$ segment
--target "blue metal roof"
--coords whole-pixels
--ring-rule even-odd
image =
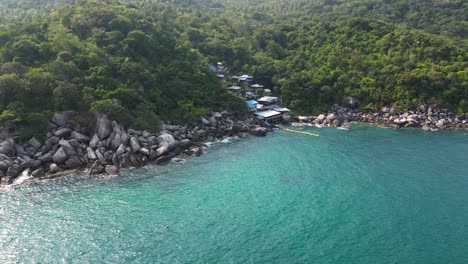
[[[247,103],[247,105],[251,108],[256,108],[256,107],[258,103],[257,101],[253,100],[249,100],[245,102]]]

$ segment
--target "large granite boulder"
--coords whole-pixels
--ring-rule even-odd
[[[15,143],[13,139],[8,139],[4,141],[0,144],[0,153],[11,157],[16,155]]]
[[[264,127],[258,127],[253,129],[249,132],[253,135],[256,136],[260,136],[262,137],[267,135],[268,129]]]
[[[71,138],[74,139],[75,139],[81,142],[81,143],[85,143],[86,144],[90,142],[90,138],[87,136],[77,132],[72,132],[71,134]]]
[[[54,163],[58,164],[62,164],[66,161],[68,157],[63,147],[60,147],[55,153],[53,156],[53,159]]]
[[[62,128],[55,131],[54,135],[59,138],[67,138],[71,136],[71,134],[72,130],[68,128]]]
[[[65,152],[67,156],[73,156],[77,155],[77,154],[74,148],[70,143],[70,142],[65,140],[61,140],[60,139],[59,144],[61,147]]]
[[[140,145],[137,137],[131,137],[130,140],[130,145],[134,153],[138,152],[141,147]]]
[[[177,146],[177,142],[173,136],[174,135],[172,135],[168,133],[162,133],[158,138],[158,147],[165,147],[171,150]]]
[[[98,145],[100,141],[100,140],[97,134],[95,134],[90,141],[89,146],[92,148],[96,148]]]
[[[101,114],[96,116],[96,123],[95,125],[96,133],[101,141],[105,139],[110,135],[113,130],[112,127],[111,122],[106,115]]]
[[[27,143],[36,150],[40,148],[42,145],[42,143],[41,143],[34,137],[30,139]]]
[[[61,113],[56,113],[51,117],[50,121],[59,127],[67,125],[68,122],[78,114],[74,111],[66,111]]]

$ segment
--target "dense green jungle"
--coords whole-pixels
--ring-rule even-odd
[[[461,0],[383,0],[346,1],[342,0],[249,0],[125,1],[110,0],[24,1],[0,0],[0,126],[19,124],[28,129],[41,129],[47,125],[47,118],[55,111],[73,110],[81,113],[75,122],[84,122],[95,112],[108,113],[115,119],[130,126],[151,129],[161,120],[190,121],[207,112],[227,109],[240,116],[248,113],[243,99],[228,92],[218,81],[208,66],[221,61],[225,67],[226,74],[249,74],[283,100],[285,105],[298,114],[312,114],[326,111],[332,104],[345,104],[349,97],[358,99],[360,110],[374,111],[385,105],[400,109],[413,109],[422,104],[444,107],[459,114],[468,114],[468,2]]]

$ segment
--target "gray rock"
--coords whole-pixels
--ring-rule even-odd
[[[27,154],[23,147],[19,145],[15,145],[16,156],[17,155],[27,155]]]
[[[80,141],[79,141],[75,139],[71,139],[67,141],[69,142],[68,143],[75,148],[80,148],[81,146],[81,145]]]
[[[169,152],[169,149],[166,147],[165,146],[157,148],[155,152],[156,152],[156,156],[159,157],[164,155]]]
[[[119,157],[119,163],[121,168],[127,168],[131,166],[132,166],[129,156],[129,154],[124,154],[120,156]]]
[[[105,168],[105,172],[109,175],[118,175],[119,173],[119,168],[117,166],[113,165],[107,165]]]
[[[71,134],[71,138],[75,139],[81,142],[82,143],[86,143],[86,144],[90,142],[90,138],[87,136],[80,133],[76,132],[73,131]]]
[[[0,161],[4,161],[7,160],[11,161],[11,158],[7,156],[4,154],[0,153]]]
[[[29,168],[32,168],[30,169],[35,170],[39,168],[42,164],[43,163],[39,160],[31,160],[28,162]]]
[[[41,178],[45,176],[45,172],[44,168],[39,168],[37,169],[33,171],[32,171],[31,175],[34,177],[39,178]]]
[[[64,163],[67,159],[68,157],[63,147],[60,147],[55,153],[53,156],[53,159],[54,163],[60,164]]]
[[[6,174],[6,175],[11,177],[14,178],[18,176],[20,172],[18,169],[18,167],[14,166],[10,166],[7,171]]]
[[[131,137],[130,140],[130,144],[134,153],[138,152],[141,147],[140,146],[138,139],[135,137]]]
[[[96,156],[100,162],[105,163],[105,159],[101,152],[98,150],[95,151]]]
[[[40,148],[42,145],[42,143],[41,143],[34,137],[30,139],[27,143],[36,150]]]
[[[439,119],[436,124],[436,126],[437,128],[442,129],[446,128],[446,120],[444,119]]]
[[[65,166],[69,169],[73,169],[78,168],[82,166],[84,166],[83,165],[79,158],[75,157],[71,157],[65,162]]]
[[[262,137],[267,135],[268,129],[263,127],[257,127],[250,131],[251,134],[255,136],[262,136]]]
[[[189,146],[191,142],[189,139],[184,139],[179,142],[179,146],[182,148],[185,148]]]
[[[158,157],[157,154],[158,154],[157,151],[153,150],[151,150],[150,153],[149,158],[150,160],[154,160]]]
[[[52,136],[46,140],[44,145],[42,149],[43,152],[46,152],[52,149],[60,140],[61,139],[55,136]]]
[[[92,160],[96,160],[97,158],[97,157],[94,151],[91,147],[87,147],[86,152],[87,150],[87,155],[88,159]]]
[[[146,138],[150,137],[151,135],[152,134],[146,131],[143,131],[142,134],[143,137]]]
[[[60,126],[64,126],[73,118],[77,115],[77,113],[73,111],[64,111],[66,112],[58,113],[54,114],[51,119],[50,121],[54,123],[56,125],[60,127]]]
[[[164,124],[162,128],[162,130],[175,131],[177,131],[180,127],[181,126],[173,125],[168,125]]]
[[[150,150],[146,148],[140,148],[139,152],[147,156],[151,155],[150,154]]]
[[[201,116],[201,120],[204,125],[209,125],[210,123],[206,118],[202,117]]]
[[[132,135],[139,136],[141,135],[141,131],[134,130],[132,129],[128,129],[128,134]]]
[[[59,172],[63,170],[57,165],[58,164],[53,163],[51,165],[50,163],[49,169],[49,173],[54,174]]]
[[[122,130],[119,125],[116,121],[112,121],[111,125],[112,127],[113,132],[116,134],[121,134],[122,132]]]
[[[65,139],[71,136],[71,134],[72,130],[68,128],[62,128],[60,129],[56,131],[55,131],[54,135],[60,138],[65,138]]]
[[[116,166],[119,166],[119,160],[118,156],[114,154],[111,159],[112,160],[112,164]]]
[[[339,119],[335,119],[335,121],[334,119],[332,123],[334,127],[338,127],[342,124],[341,123]]]
[[[115,155],[119,156],[125,153],[126,149],[124,145],[122,143],[117,149],[115,153]]]
[[[209,119],[209,125],[214,126],[212,127],[216,127],[218,123],[215,117],[213,116],[212,115]]]
[[[0,171],[6,172],[7,171],[9,166],[3,161],[0,161]]]
[[[121,143],[125,146],[127,146],[129,143],[129,138],[127,133],[122,129],[122,132],[120,138],[121,136]]]
[[[177,146],[177,142],[174,138],[173,135],[166,133],[162,133],[158,138],[158,145],[161,149],[161,147],[166,147],[169,151],[173,149]]]
[[[98,117],[97,115],[96,126],[96,133],[100,139],[100,140],[104,140],[105,139],[111,134],[112,130],[111,122],[108,118],[107,115],[99,115]]]
[[[65,152],[67,156],[73,156],[77,155],[77,154],[73,147],[70,143],[70,142],[65,140],[61,140],[60,139],[59,144],[61,147]],[[59,163],[61,162],[57,162],[55,163]]]
[[[39,157],[39,160],[43,163],[45,164],[46,163],[52,162],[53,161],[53,157],[51,153],[47,153]]]
[[[11,157],[16,155],[15,145],[14,144],[14,140],[10,139],[3,141],[0,145],[0,153]]]
[[[150,137],[149,137],[147,141],[149,146],[157,146],[159,144],[158,141],[157,137],[156,136],[152,136]]]
[[[0,179],[0,184],[5,185],[7,185],[13,183],[13,178],[10,176],[5,176]]]
[[[100,162],[101,161],[95,161],[90,168],[87,174],[89,175],[100,174],[105,172],[105,168],[104,167]]]
[[[90,141],[89,146],[92,148],[96,148],[98,145],[100,141],[100,140],[97,134],[95,134]]]
[[[116,150],[120,146],[122,142],[121,143],[121,138],[120,134],[116,134],[112,140],[111,142],[111,146],[112,150]]]
[[[178,151],[173,151],[171,152],[166,155],[160,157],[155,161],[157,165],[163,164],[168,162],[178,154]]]

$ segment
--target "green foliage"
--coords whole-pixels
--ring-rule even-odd
[[[87,112],[100,112],[107,113],[117,120],[136,127],[152,129],[163,119],[180,120],[192,119],[196,115],[217,109],[220,104],[219,100],[229,92],[217,85],[214,74],[208,71],[208,65],[201,54],[188,43],[180,39],[180,27],[174,23],[176,12],[167,3],[136,3],[150,8],[141,8],[117,1],[102,1],[86,0],[51,2],[46,1],[40,6],[34,5],[35,1],[18,1],[0,0],[0,13],[5,15],[0,20],[0,110],[2,120],[21,123],[30,128],[36,128],[40,122],[47,123],[43,113],[68,110],[78,110],[85,121]],[[190,107],[179,102],[191,102]],[[19,15],[18,10],[27,10]]]
[[[0,0],[0,111],[4,119],[34,123],[42,118],[30,114],[67,110],[107,112],[121,122],[150,129],[161,120],[190,120],[209,111],[227,109],[241,115],[248,113],[243,100],[229,93],[217,84],[213,73],[208,71],[208,63],[224,62],[232,74],[248,73],[255,76],[256,81],[270,89],[297,113],[313,113],[325,111],[333,103],[343,104],[349,96],[359,99],[361,109],[377,109],[383,105],[412,108],[424,103],[446,106],[459,113],[467,113],[468,83],[467,4],[461,0],[442,1],[406,0],[387,1],[335,0],[265,0],[247,1],[223,0],[157,1],[127,0],[116,1],[78,0],[57,1]],[[22,108],[14,105],[19,102],[23,103]]]

